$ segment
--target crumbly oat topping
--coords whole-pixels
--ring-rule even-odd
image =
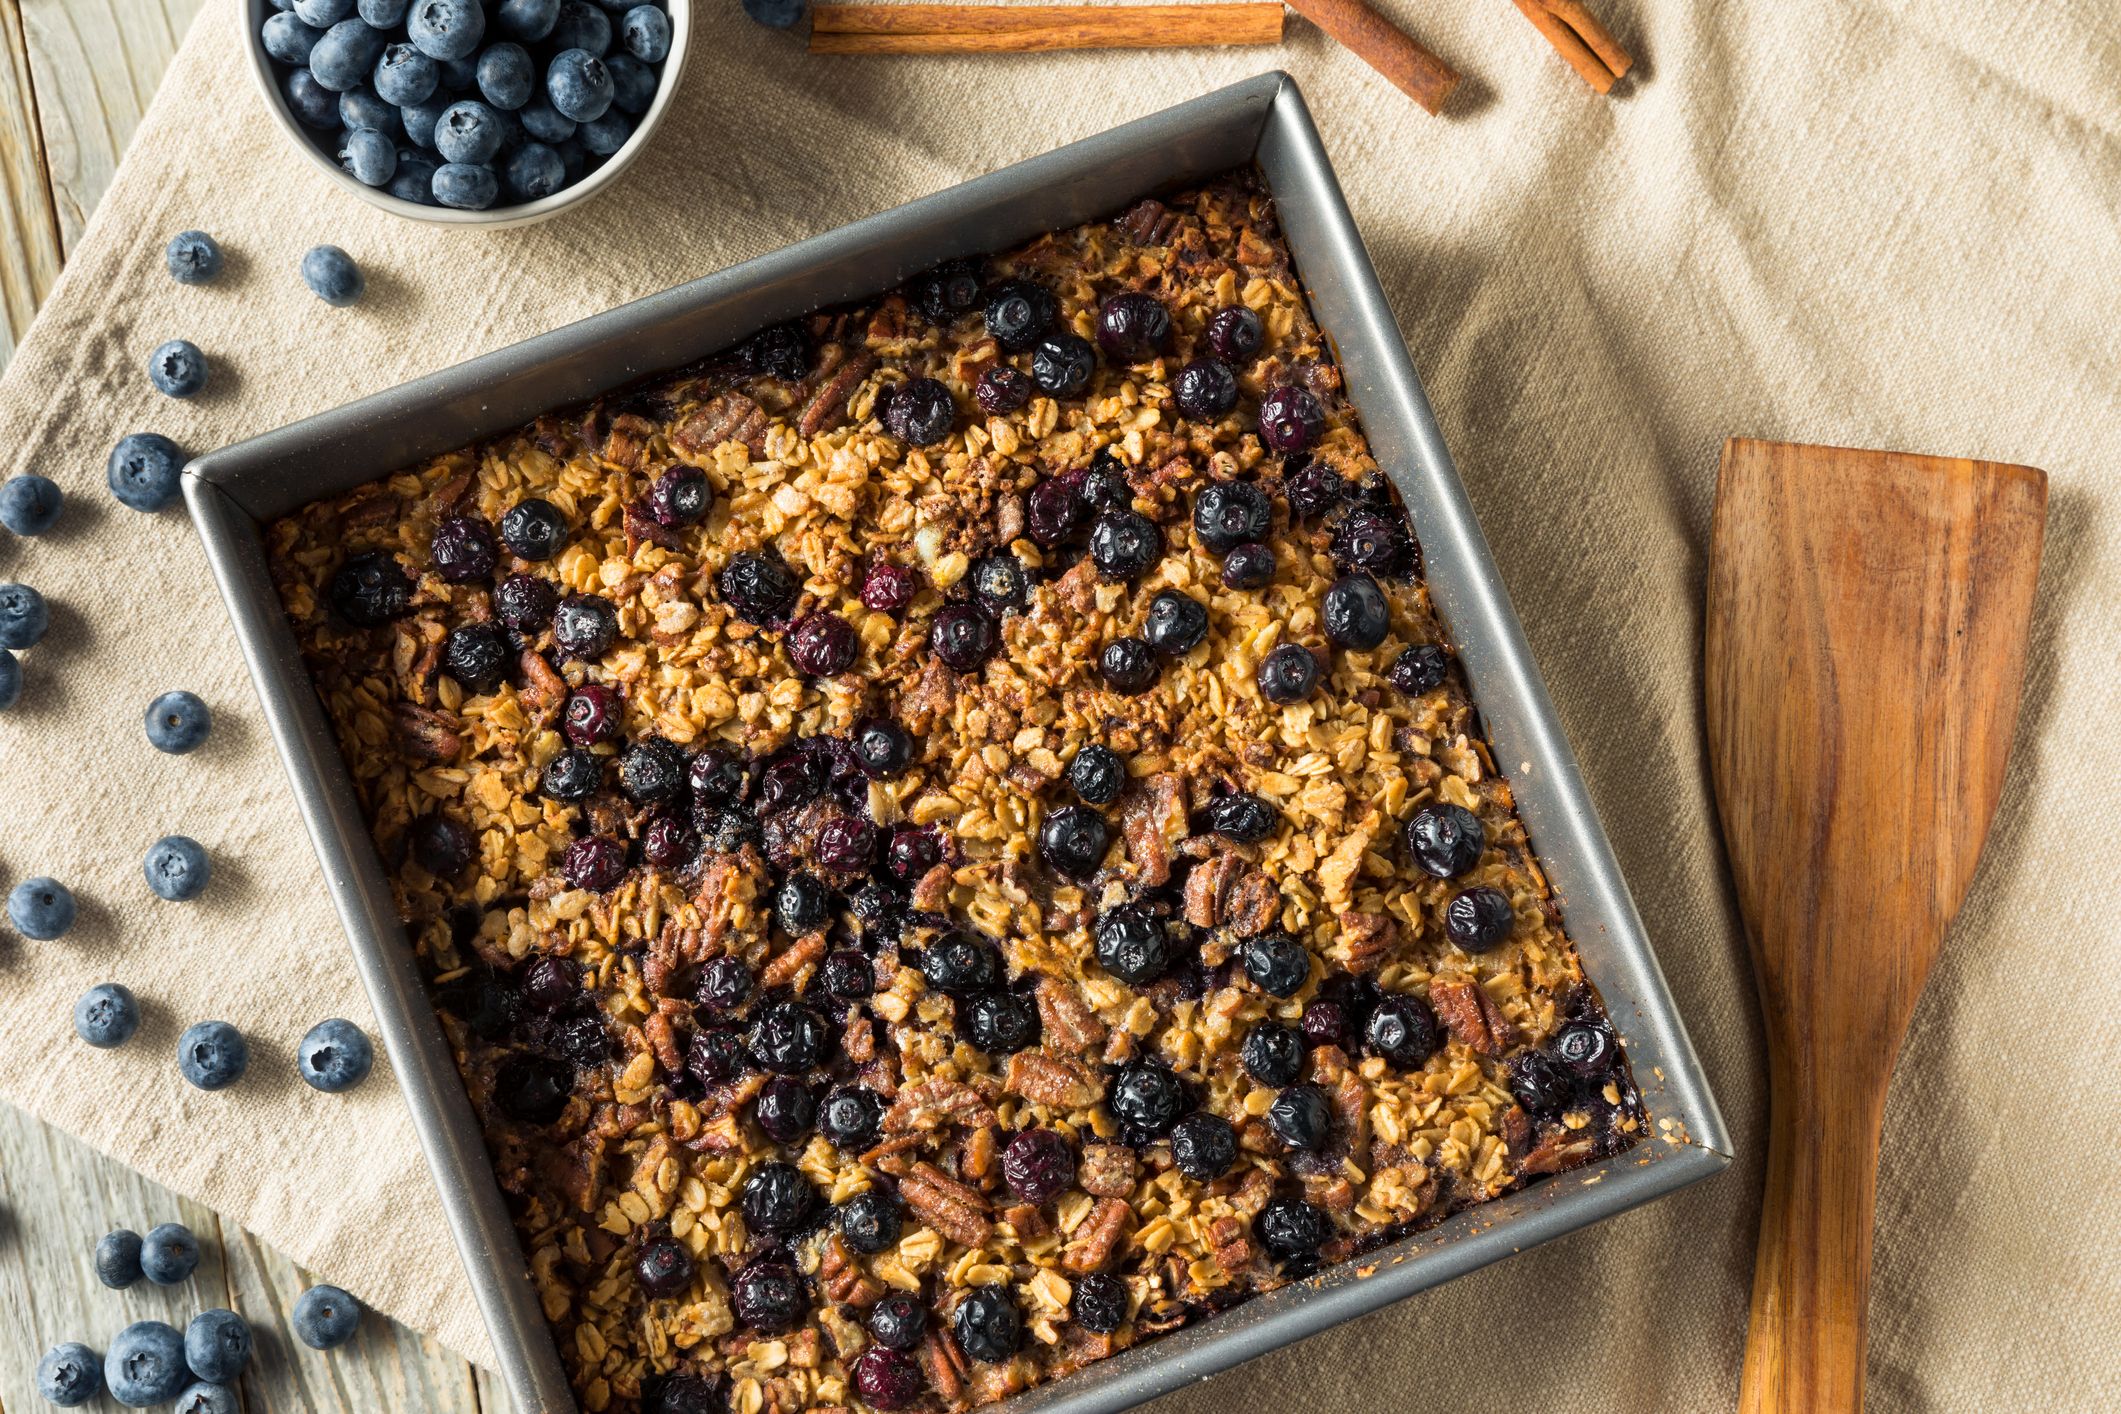
[[[1642,1106],[1483,739],[1389,484],[1372,460],[1257,182],[1245,172],[761,336],[728,355],[304,508],[269,529],[273,568],[458,1058],[564,1360],[585,1410],[677,1410],[720,1395],[738,1414],[840,1407],[955,1409],[991,1402],[1638,1138]],[[1093,744],[1125,765],[1118,798],[1085,804],[1067,766]],[[918,1340],[867,1318],[894,1291],[928,1309]],[[980,286],[1019,298],[994,337],[975,302]],[[1044,291],[1052,349],[1024,345]],[[1147,571],[1129,576],[1141,521],[1155,530]],[[1368,569],[1383,597],[1331,585]]]

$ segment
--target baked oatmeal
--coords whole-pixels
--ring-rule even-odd
[[[873,302],[765,330],[724,355],[310,506],[270,527],[274,572],[391,877],[581,1405],[591,1411],[955,1410],[1004,1398],[1533,1181],[1635,1143],[1644,1116],[1615,1036],[1568,940],[1429,598],[1403,508],[1369,452],[1257,178],[1244,172],[984,260],[948,264]]]

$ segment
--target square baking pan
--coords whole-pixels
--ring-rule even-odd
[[[1633,1149],[1457,1214],[1442,1224],[1013,1398],[1013,1414],[1102,1414],[1130,1406],[1720,1171],[1731,1157],[1725,1129],[1301,95],[1288,75],[1273,72],[801,243],[193,460],[184,489],[355,955],[509,1388],[524,1412],[570,1410],[574,1404],[464,1090],[424,989],[344,766],[269,576],[260,527],[292,509],[728,346],[761,326],[881,292],[942,259],[983,253],[1120,210],[1136,199],[1254,162],[1271,190],[1315,315],[1333,343],[1374,454],[1400,490],[1422,547],[1428,582],[1475,691],[1489,735],[1582,958],[1623,1038],[1651,1123]]]

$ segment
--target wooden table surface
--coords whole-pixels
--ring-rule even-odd
[[[492,1377],[400,1326],[371,1315],[354,1344],[326,1354],[310,1351],[287,1335],[286,1320],[297,1294],[317,1280],[206,1208],[178,1197],[65,1135],[0,1104],[0,1414],[31,1414],[51,1407],[36,1395],[33,1370],[47,1348],[78,1339],[101,1351],[127,1322],[154,1317],[181,1328],[195,1312],[221,1305],[251,1320],[259,1345],[238,1390],[246,1414],[491,1414],[511,1407]],[[6,362],[72,250],[201,0],[0,0],[0,314],[0,365]],[[142,1281],[126,1291],[107,1291],[93,1277],[92,1246],[105,1231],[124,1226],[140,1231],[165,1221],[183,1222],[199,1237],[205,1255],[192,1282],[166,1290]],[[119,1410],[106,1394],[87,1408]]]

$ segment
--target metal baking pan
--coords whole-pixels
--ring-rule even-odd
[[[1125,1408],[1720,1171],[1731,1158],[1726,1132],[1304,102],[1290,77],[1273,72],[804,242],[194,460],[184,489],[366,985],[505,1377],[521,1411],[565,1411],[574,1405],[464,1091],[420,980],[341,759],[268,575],[260,526],[298,506],[527,422],[535,416],[719,350],[765,324],[878,293],[944,258],[982,253],[1122,209],[1136,198],[1254,161],[1269,185],[1318,321],[1332,339],[1374,453],[1400,489],[1423,549],[1427,574],[1572,935],[1620,1030],[1652,1120],[1635,1149],[1455,1216],[1441,1225],[1015,1398],[1014,1414],[1097,1414]]]

